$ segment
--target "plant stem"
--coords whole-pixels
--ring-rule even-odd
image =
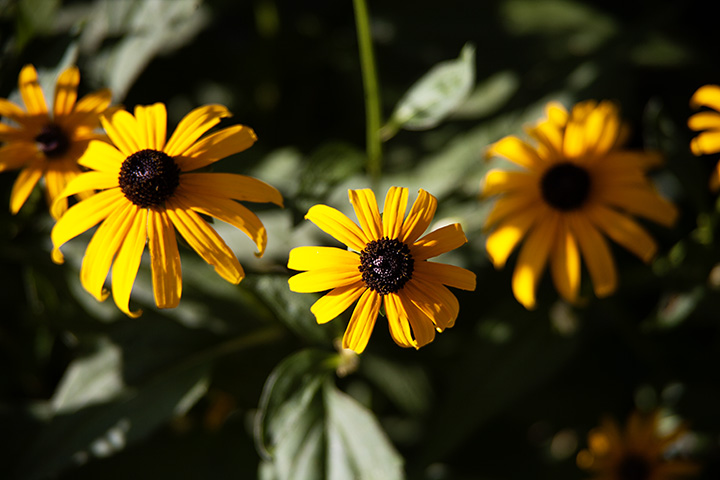
[[[368,11],[365,0],[353,0],[355,15],[357,34],[363,80],[366,117],[366,147],[368,160],[367,171],[375,183],[379,178],[382,168],[382,146],[380,137],[381,119],[381,110],[376,69],[370,32]]]

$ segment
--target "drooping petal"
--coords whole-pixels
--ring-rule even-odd
[[[148,245],[150,254],[153,289],[156,305],[160,308],[173,308],[178,306],[182,292],[182,273],[181,262],[174,228],[165,212],[159,209],[151,208],[148,213]]]
[[[670,227],[674,224],[678,216],[678,210],[673,204],[662,197],[651,188],[632,185],[622,185],[615,189],[604,192],[601,199],[603,203],[619,207],[630,213],[644,217],[665,226]]]
[[[644,228],[641,227],[638,223],[628,216],[601,205],[598,205],[587,210],[587,216],[595,225],[613,240],[627,249],[647,263],[654,257],[657,251],[657,244]]]
[[[396,293],[389,293],[383,297],[389,331],[393,340],[400,346],[406,348],[413,347],[417,348],[418,344],[412,334],[407,313],[399,297]]]
[[[19,78],[19,90],[27,111],[31,115],[36,115],[47,114],[48,110],[42,90],[38,80],[36,69],[31,65],[26,65],[21,71]]]
[[[583,258],[590,273],[595,293],[598,297],[604,297],[614,292],[617,286],[617,273],[612,255],[605,239],[589,221],[585,217],[574,214],[569,216],[570,224],[571,229],[578,241]]]
[[[77,89],[80,79],[80,74],[78,68],[73,66],[68,68],[60,74],[56,83],[54,105],[54,113],[55,117],[64,116],[71,113],[75,104],[77,97]]]
[[[57,206],[54,205],[54,200],[59,198],[62,192],[70,180],[77,176],[77,172],[68,168],[60,169],[49,168],[45,173],[44,179],[45,183],[45,193],[46,201],[51,210],[51,214],[56,221],[67,209],[67,201],[64,197],[59,201]]]
[[[183,172],[195,170],[204,167],[229,156],[245,150],[252,146],[256,142],[257,138],[255,133],[251,128],[241,125],[237,125],[231,127],[225,128],[202,139],[185,150],[183,154],[175,157],[175,160]]]
[[[420,278],[415,277],[404,286],[409,297],[423,312],[427,316],[434,322],[437,330],[441,332],[447,328],[453,327],[459,313],[459,302],[453,293],[446,287],[440,283],[436,282],[428,282]]]
[[[112,292],[114,300],[119,309],[132,318],[136,318],[141,315],[142,311],[130,311],[129,306],[130,295],[136,278],[147,237],[147,225],[148,209],[136,207],[133,203],[129,216],[133,220],[126,234],[113,264],[112,277]]]
[[[108,89],[102,89],[86,95],[79,100],[77,102],[72,113],[68,115],[68,121],[77,127],[81,127],[93,128],[99,124],[99,115],[106,111],[112,100],[112,92]]]
[[[576,239],[568,227],[566,218],[564,216],[559,219],[559,224],[557,230],[557,235],[551,255],[551,263],[550,267],[554,285],[562,297],[571,302],[576,302],[579,289],[581,276],[581,260]]]
[[[475,290],[476,286],[476,275],[472,272],[463,268],[448,264],[425,261],[419,261],[414,264],[413,278],[416,277],[425,281],[439,283],[464,290],[471,291]]]
[[[313,223],[326,233],[358,252],[364,249],[369,240],[361,229],[345,215],[339,211],[331,207],[324,205],[316,205],[310,208],[305,218]]]
[[[120,171],[123,161],[130,155],[126,155],[113,146],[105,142],[97,140],[91,140],[82,157],[78,160],[78,164],[88,168],[106,173],[118,179]]]
[[[204,133],[215,125],[223,118],[231,116],[229,110],[221,105],[213,104],[196,108],[187,114],[180,122],[165,147],[164,152],[172,157],[180,156],[184,156],[186,152]]]
[[[513,275],[512,282],[513,293],[518,301],[528,309],[534,309],[536,300],[535,293],[555,238],[559,220],[559,214],[554,213],[543,221],[536,224],[523,243]]]
[[[63,257],[59,249],[64,243],[91,228],[103,220],[120,205],[127,202],[119,189],[111,189],[99,193],[86,200],[80,202],[69,209],[56,223],[51,232],[53,247],[52,258],[57,263],[63,263]]]
[[[391,187],[388,191],[386,195],[382,218],[383,228],[383,236],[393,239],[399,238],[401,231],[408,200],[408,192],[407,188],[397,187]]]
[[[24,204],[31,193],[35,186],[42,177],[46,168],[46,161],[42,158],[36,157],[31,163],[21,170],[13,185],[10,198],[10,209],[11,213],[16,214]]]
[[[263,256],[267,242],[267,233],[265,227],[257,216],[248,209],[236,201],[220,197],[206,197],[199,195],[188,194],[181,184],[175,192],[173,198],[177,201],[181,201],[189,208],[195,211],[215,218],[234,226],[246,234],[255,244],[258,250],[257,256]]]
[[[541,168],[544,162],[538,155],[536,151],[529,145],[516,137],[509,136],[503,138],[491,146],[488,152],[488,156],[496,155],[503,157],[520,166],[528,169],[535,170]]]
[[[64,214],[67,206],[67,198],[71,196],[76,195],[95,190],[101,190],[113,188],[117,188],[117,178],[102,172],[94,172],[92,171],[79,174],[67,175],[70,179],[60,193],[56,195],[50,210],[53,217],[57,219]]]
[[[412,244],[427,230],[435,214],[437,207],[437,199],[432,195],[420,188],[417,198],[413,204],[409,213],[403,224],[400,239],[403,243]]]
[[[219,173],[192,173],[183,175],[181,180],[184,188],[200,196],[224,197],[242,201],[249,201],[259,203],[269,202],[283,207],[283,198],[279,191],[270,185],[255,178],[242,175],[217,172]]]
[[[382,222],[379,211],[376,198],[372,190],[368,189],[363,189],[359,190],[348,190],[350,203],[352,204],[360,225],[367,238],[371,240],[378,240],[383,236],[382,229]]]
[[[129,112],[120,109],[113,112],[108,119],[105,117],[101,117],[101,123],[106,133],[113,143],[120,151],[125,158],[145,148],[140,145],[141,135],[140,128],[136,119]]]
[[[367,289],[360,297],[349,322],[343,338],[342,344],[343,348],[350,349],[359,354],[364,351],[371,335],[377,319],[381,302],[380,296],[373,290]]]
[[[167,116],[165,105],[162,103],[157,103],[147,106],[143,106],[139,105],[135,107],[134,113],[138,126],[138,142],[141,147],[159,151],[163,150],[166,140]]]
[[[319,299],[313,304],[310,310],[314,315],[318,324],[324,324],[336,318],[351,306],[361,295],[366,289],[364,282],[356,282],[342,287],[335,288]]]
[[[425,260],[447,252],[462,246],[467,240],[460,224],[454,224],[448,225],[433,231],[423,237],[410,246],[410,249],[413,257],[416,261]]]
[[[290,291],[301,293],[311,293],[329,290],[354,284],[362,280],[362,274],[356,269],[351,269],[340,267],[316,269],[297,274],[288,279]]]
[[[399,290],[398,295],[400,302],[406,313],[416,343],[415,348],[417,349],[428,344],[434,340],[436,332],[434,324],[430,318],[416,305],[412,301],[405,290]]]
[[[520,195],[506,195],[498,198],[492,207],[485,220],[483,227],[486,229],[490,228],[497,223],[506,223],[505,220],[512,221],[512,217],[520,215],[531,219],[545,214],[549,208],[543,201],[539,193],[536,196],[531,190]]]
[[[115,256],[134,222],[134,215],[137,210],[130,202],[117,202],[114,209],[100,225],[88,244],[84,255],[80,272],[81,283],[85,289],[99,301],[104,301],[110,293],[104,289],[104,285]]]
[[[338,267],[357,270],[360,264],[359,255],[353,252],[333,247],[304,246],[295,248],[290,251],[287,267],[294,270],[306,271],[311,270]]]
[[[699,88],[691,97],[690,104],[693,108],[708,107],[720,112],[720,86],[716,85],[706,85]]]
[[[245,276],[243,269],[234,253],[212,227],[207,224],[199,215],[191,210],[189,206],[175,196],[166,201],[166,212],[175,227],[189,245],[209,264],[215,268],[215,272],[228,282],[238,284]]]

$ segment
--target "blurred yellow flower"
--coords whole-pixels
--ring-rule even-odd
[[[202,135],[230,113],[224,106],[208,105],[195,109],[183,118],[166,144],[166,109],[162,103],[147,106],[136,106],[133,115],[123,109],[115,112],[107,119],[102,117],[102,124],[114,145],[93,140],[78,163],[91,170],[75,178],[60,195],[66,197],[88,189],[102,190],[67,210],[52,229],[53,259],[59,264],[64,260],[59,247],[69,240],[102,222],[89,243],[83,261],[80,276],[83,287],[101,302],[109,295],[104,289],[105,280],[112,264],[112,293],[117,306],[129,316],[136,317],[142,312],[129,310],[129,299],[146,241],[149,247],[155,302],[160,309],[178,306],[182,288],[181,264],[175,234],[176,229],[188,244],[227,281],[237,284],[244,278],[244,272],[234,253],[217,233],[200,215],[208,215],[239,228],[254,241],[261,256],[264,251],[267,239],[265,228],[256,215],[235,200],[282,204],[282,196],[275,188],[251,177],[222,173],[189,173],[250,147],[257,140],[253,130],[243,125],[227,127],[199,140]]]
[[[459,302],[445,285],[466,290],[475,290],[476,280],[474,273],[460,267],[428,261],[428,259],[457,248],[467,242],[460,224],[447,225],[419,238],[428,227],[436,211],[437,199],[421,189],[406,219],[405,214],[408,201],[408,189],[391,186],[386,196],[383,215],[380,214],[374,193],[369,189],[349,190],[349,197],[361,227],[337,210],[325,205],[315,205],[307,212],[306,218],[347,246],[350,250],[331,247],[297,247],[290,252],[288,268],[305,271],[290,278],[289,285],[292,291],[305,293],[331,290],[310,308],[318,323],[325,323],[335,318],[358,300],[343,338],[342,347],[361,353],[367,345],[383,303],[392,339],[400,346],[420,348],[433,340],[436,333],[453,326],[459,311]]]
[[[559,104],[551,103],[546,108],[547,118],[527,130],[538,145],[533,146],[514,136],[505,137],[491,146],[487,155],[504,157],[519,166],[519,170],[492,169],[486,176],[483,192],[485,196],[500,195],[484,223],[491,230],[485,247],[496,268],[502,268],[520,241],[525,238],[512,279],[513,292],[518,301],[530,310],[535,306],[537,285],[548,261],[556,289],[566,299],[573,303],[578,297],[581,274],[581,255],[587,265],[596,295],[602,297],[611,294],[617,287],[616,267],[604,234],[648,263],[657,251],[656,241],[630,215],[641,216],[666,226],[672,226],[678,214],[676,207],[658,194],[644,174],[647,170],[661,164],[661,157],[655,153],[620,149],[627,137],[627,129],[621,122],[617,107],[609,102],[586,101],[575,105],[570,114]]]
[[[594,473],[593,480],[673,480],[690,477],[699,472],[699,466],[690,460],[670,457],[670,449],[689,431],[682,425],[670,432],[664,434],[659,431],[660,411],[656,410],[646,415],[636,411],[632,413],[623,432],[612,418],[607,418],[602,421],[600,426],[590,431],[588,435],[588,448],[580,451],[575,459],[579,467]]]
[[[688,121],[688,125],[690,129],[701,132],[696,137],[691,140],[691,150],[695,155],[712,154],[720,152],[720,86],[716,85],[705,85],[697,90],[691,98],[690,103],[693,108],[707,107],[715,111],[702,111],[691,116]],[[714,172],[710,180],[710,188],[714,191],[720,190],[720,162],[718,162]]]
[[[69,181],[81,173],[77,161],[92,139],[105,139],[104,135],[94,132],[100,125],[100,114],[106,111],[111,101],[111,91],[104,89],[87,95],[76,102],[80,75],[77,67],[69,67],[58,76],[55,90],[53,111],[49,113],[35,68],[27,64],[21,71],[19,78],[19,89],[26,111],[11,101],[0,98],[0,115],[14,124],[0,123],[0,142],[5,143],[0,149],[0,171],[22,169],[11,190],[10,209],[13,214],[17,213],[24,204],[38,182],[44,177],[46,200],[50,206]],[[67,207],[67,199],[57,206],[55,213],[60,215]],[[93,192],[78,192],[78,196],[86,197]]]

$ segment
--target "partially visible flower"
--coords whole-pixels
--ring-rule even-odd
[[[515,247],[525,238],[512,279],[513,292],[518,301],[529,309],[535,307],[537,286],[548,261],[555,286],[562,297],[573,303],[578,297],[581,274],[581,256],[587,265],[596,295],[603,298],[616,290],[618,273],[605,235],[648,263],[656,254],[657,244],[644,228],[633,219],[633,215],[644,217],[665,226],[673,226],[678,214],[676,207],[658,194],[646,176],[646,171],[661,164],[661,157],[656,153],[621,149],[627,137],[627,129],[620,120],[618,109],[612,102],[588,101],[576,104],[569,114],[561,105],[550,103],[547,107],[547,118],[527,130],[536,145],[529,144],[514,136],[505,137],[491,146],[488,154],[504,157],[521,168],[513,170],[493,169],[486,175],[483,194],[487,196],[500,195],[484,223],[491,230],[485,247],[496,268],[502,268]]]
[[[691,98],[690,103],[693,108],[707,107],[713,111],[703,111],[695,114],[690,117],[688,121],[688,125],[690,129],[701,132],[696,137],[692,139],[690,144],[692,152],[697,156],[705,154],[714,154],[720,152],[720,86],[716,85],[706,85],[699,88]],[[716,191],[720,189],[720,162],[718,162],[709,183],[712,190]]]
[[[86,250],[80,274],[82,286],[101,302],[108,296],[103,286],[112,264],[112,293],[116,304],[127,315],[135,317],[142,313],[129,310],[129,299],[147,240],[150,255],[154,297],[158,308],[171,308],[178,305],[182,288],[181,263],[175,234],[176,230],[193,249],[226,280],[237,285],[244,277],[244,272],[235,254],[201,215],[207,215],[239,228],[253,240],[262,256],[267,242],[266,230],[256,215],[236,201],[269,202],[282,206],[282,196],[275,188],[251,177],[224,173],[190,173],[248,148],[257,140],[253,130],[243,125],[227,127],[201,139],[202,135],[230,113],[224,106],[209,105],[193,110],[182,119],[166,144],[166,109],[162,103],[147,106],[136,106],[133,115],[124,110],[115,111],[108,119],[102,117],[102,124],[114,145],[93,140],[78,163],[91,170],[75,178],[61,194],[61,198],[87,190],[101,191],[71,207],[56,223],[51,233],[54,248],[52,254],[56,263],[62,263],[63,257],[59,249],[64,243],[100,223]]]
[[[690,432],[684,424],[668,432],[660,432],[660,411],[656,410],[646,415],[636,411],[631,414],[623,432],[613,419],[607,418],[602,421],[600,426],[590,431],[588,435],[588,448],[580,451],[576,458],[577,466],[593,473],[593,480],[674,480],[693,476],[699,472],[699,465],[691,461],[672,454],[672,450],[683,437]]]
[[[38,82],[37,72],[32,65],[27,65],[21,71],[19,78],[19,89],[26,111],[11,101],[0,98],[0,115],[15,124],[0,123],[0,142],[5,143],[0,149],[0,172],[8,170],[21,170],[13,186],[10,201],[10,210],[14,214],[19,211],[40,179],[44,177],[46,199],[49,207],[71,179],[82,173],[77,162],[92,139],[105,139],[104,135],[94,132],[100,125],[100,116],[111,103],[111,91],[104,89],[87,95],[76,102],[80,75],[77,67],[71,67],[62,72],[57,80],[52,111],[48,111],[44,95]],[[66,199],[55,208],[55,216],[63,213],[67,207]],[[78,192],[78,196],[86,197],[93,192]]]
[[[467,242],[460,224],[447,225],[419,238],[428,227],[436,211],[437,199],[421,189],[406,219],[405,214],[408,201],[408,189],[391,186],[385,199],[384,212],[380,214],[374,193],[369,189],[349,190],[349,198],[359,222],[360,227],[338,210],[324,205],[311,206],[306,218],[347,246],[350,250],[331,247],[296,247],[289,254],[288,268],[305,271],[290,278],[289,285],[292,291],[304,293],[331,290],[310,307],[318,323],[323,324],[335,318],[358,300],[342,340],[342,347],[361,353],[366,347],[383,304],[391,336],[402,347],[420,348],[433,340],[436,333],[453,326],[459,311],[459,302],[445,285],[466,290],[475,290],[476,280],[474,273],[459,267],[427,260],[456,248]]]

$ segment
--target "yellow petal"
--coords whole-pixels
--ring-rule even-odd
[[[316,205],[311,207],[305,217],[308,220],[312,222],[325,232],[351,248],[359,252],[363,250],[369,241],[362,230],[344,214],[334,208],[324,205]]]
[[[417,348],[417,342],[413,337],[410,327],[408,315],[398,295],[393,292],[384,296],[384,305],[390,334],[394,341],[400,346],[406,348],[413,347]]]
[[[405,285],[403,289],[406,290],[409,297],[434,323],[438,331],[442,331],[453,326],[459,313],[459,302],[453,293],[441,283],[433,282],[427,282],[420,278],[415,277]]]
[[[186,156],[188,150],[204,133],[215,125],[223,118],[232,116],[225,106],[212,104],[197,108],[188,113],[180,122],[165,147],[164,151],[171,157],[182,156]]]
[[[47,114],[48,112],[44,96],[41,88],[39,84],[36,69],[31,65],[26,65],[21,71],[19,79],[19,90],[27,111],[31,115],[36,115]]]
[[[67,206],[67,198],[71,196],[94,190],[101,190],[118,187],[117,177],[114,177],[103,172],[87,172],[71,176],[65,187],[55,198],[51,207],[51,213],[56,219],[63,215]]]
[[[111,102],[112,96],[110,89],[102,89],[86,95],[76,102],[73,112],[68,115],[68,121],[74,125],[79,126],[84,126],[90,128],[94,128],[100,125],[100,114],[106,111]]]
[[[180,167],[182,171],[190,171],[204,167],[229,156],[238,153],[247,149],[253,145],[257,139],[255,132],[249,127],[241,125],[237,125],[219,131],[204,138],[186,149],[183,154],[175,157],[176,162]]]
[[[97,140],[91,140],[83,155],[78,161],[79,164],[88,168],[106,173],[117,178],[119,177],[120,170],[125,159],[129,156],[122,153],[115,147],[105,142]]]
[[[529,145],[518,138],[513,136],[509,136],[503,138],[491,146],[488,152],[488,156],[496,155],[503,157],[520,166],[530,169],[536,169],[541,168],[544,163],[535,150]]]
[[[452,265],[434,262],[421,261],[415,263],[413,274],[413,278],[417,277],[427,282],[439,283],[464,290],[471,291],[475,290],[476,286],[476,275],[472,272],[466,269]]]
[[[651,236],[636,222],[628,216],[601,205],[598,205],[593,208],[589,208],[586,213],[589,219],[601,230],[616,242],[627,249],[647,263],[654,257],[657,251],[657,245]]]
[[[11,213],[16,214],[24,204],[31,193],[35,186],[42,177],[46,168],[46,161],[41,158],[35,158],[30,165],[21,170],[13,185],[10,197],[10,209]]]
[[[319,299],[312,305],[311,311],[315,316],[318,324],[324,324],[334,319],[350,307],[361,295],[366,289],[364,282],[357,282],[341,287],[335,288]]]
[[[523,193],[529,190],[537,189],[538,180],[537,175],[521,171],[510,171],[494,169],[487,172],[484,180],[482,192],[483,196],[488,196],[518,192]]]
[[[693,108],[699,108],[704,106],[709,107],[717,111],[720,111],[720,86],[716,85],[706,85],[699,88],[691,97],[690,104]]]
[[[129,216],[133,220],[120,248],[113,266],[112,277],[112,292],[115,303],[124,313],[132,318],[138,318],[143,311],[130,311],[129,302],[132,289],[140,264],[142,253],[145,247],[147,236],[147,223],[148,209],[133,205]]]
[[[528,309],[534,309],[536,300],[535,292],[548,258],[557,230],[559,218],[558,214],[554,213],[537,223],[529,234],[523,245],[513,274],[512,283],[513,292],[517,300]]]
[[[363,352],[367,345],[376,321],[381,302],[380,296],[373,290],[367,289],[360,297],[357,305],[354,310],[344,335],[342,343],[343,348],[350,349],[359,354]]]
[[[401,231],[403,222],[408,200],[408,192],[407,188],[395,187],[391,187],[386,195],[382,218],[383,226],[383,236],[393,239],[399,238]]]
[[[66,169],[51,169],[46,170],[44,179],[45,183],[45,194],[47,203],[51,210],[51,214],[56,221],[67,209],[67,201],[64,197],[59,203],[57,210],[53,209],[54,200],[59,198],[62,191],[71,179],[75,178],[79,172]]]
[[[181,178],[181,184],[175,192],[173,198],[177,201],[181,200],[186,207],[200,213],[213,217],[229,224],[244,232],[255,244],[258,249],[257,256],[263,256],[267,242],[267,233],[265,228],[259,218],[248,209],[239,203],[230,199],[219,197],[206,197],[198,195],[188,194],[182,183]]]
[[[290,251],[287,267],[291,269],[304,271],[337,267],[345,268],[349,270],[357,270],[360,264],[359,255],[349,251],[333,247],[304,246],[295,248]]]
[[[37,154],[37,149],[31,144],[27,142],[19,142],[17,143],[9,143],[0,147],[0,172],[19,169],[25,166],[34,159]]]
[[[270,185],[255,178],[242,175],[225,173],[212,173],[190,173],[182,176],[182,184],[184,188],[198,195],[205,196],[214,196],[230,198],[235,200],[257,202],[270,202],[283,207],[283,198],[279,191]]]
[[[206,262],[214,267],[216,273],[230,283],[237,284],[245,277],[243,269],[234,253],[212,227],[207,224],[199,215],[191,210],[189,206],[176,196],[174,196],[166,201],[166,212],[175,227],[185,240]]]
[[[346,286],[360,282],[362,278],[361,273],[356,269],[351,269],[339,267],[330,268],[316,269],[297,274],[289,278],[289,287],[291,291],[299,293],[308,293],[324,291]]]
[[[417,307],[411,300],[404,289],[397,293],[402,306],[405,310],[416,343],[415,348],[417,349],[428,344],[434,340],[436,332],[434,324],[430,318],[424,314],[422,310]]]
[[[411,253],[415,261],[426,260],[455,249],[468,242],[460,225],[456,223],[442,227],[429,233],[410,246]]]
[[[512,217],[519,216],[532,218],[541,216],[549,208],[543,200],[538,188],[537,193],[533,192],[525,192],[521,195],[507,195],[496,200],[484,222],[483,228],[487,229],[498,223],[503,222],[508,219],[512,222]]]
[[[404,243],[409,244],[413,244],[428,228],[435,214],[437,207],[437,200],[435,197],[424,190],[420,189],[417,198],[412,207],[408,216],[403,224],[400,240]]]
[[[87,246],[80,271],[80,279],[84,288],[99,301],[104,301],[109,293],[103,287],[116,254],[126,237],[132,225],[137,210],[130,202],[123,202],[100,224]]]
[[[617,188],[607,192],[603,192],[601,200],[604,203],[619,207],[630,213],[644,217],[667,227],[671,227],[677,219],[678,215],[678,210],[673,204],[662,197],[656,192],[648,186],[622,185]]]
[[[165,105],[161,103],[157,103],[147,106],[136,106],[134,110],[135,117],[138,125],[139,143],[145,148],[162,151],[165,145],[166,139],[167,115]]]
[[[379,240],[382,236],[382,223],[375,196],[371,189],[364,189],[360,190],[348,190],[350,203],[352,204],[360,225],[367,238],[373,240]]]
[[[495,268],[503,268],[508,258],[517,245],[531,227],[537,220],[545,217],[550,211],[549,207],[544,206],[534,208],[529,208],[522,210],[518,210],[516,214],[512,215],[507,214],[507,219],[495,229],[488,237],[486,241],[486,250]],[[496,204],[496,209],[500,206]]]
[[[148,215],[148,244],[151,261],[152,279],[154,296],[156,304],[159,308],[175,308],[179,303],[182,292],[182,273],[181,262],[174,228],[164,211],[150,208]]]
[[[580,284],[581,272],[581,261],[577,243],[575,238],[568,227],[566,218],[564,216],[559,219],[559,225],[557,231],[557,236],[551,254],[551,272],[555,286],[561,296],[570,302],[576,301]]]
[[[137,120],[128,112],[124,110],[115,110],[108,119],[101,117],[101,123],[111,141],[120,151],[125,158],[147,147],[146,144],[139,144],[141,138],[140,131]]]
[[[595,294],[599,297],[604,297],[614,292],[617,286],[617,274],[612,255],[605,239],[589,221],[582,216],[575,214],[569,216],[571,229],[578,241],[582,255],[584,259],[591,277]]]
[[[118,188],[105,191],[100,192],[86,200],[80,202],[69,209],[56,223],[51,232],[51,237],[53,244],[53,260],[57,263],[63,263],[63,257],[59,250],[64,243],[91,228],[109,216],[118,207],[128,202]]]
[[[710,154],[720,152],[720,131],[711,130],[701,133],[692,139],[690,146],[692,152],[696,155]]]
[[[77,97],[77,89],[80,79],[80,74],[78,68],[73,66],[68,68],[62,72],[57,81],[55,90],[54,109],[54,113],[55,117],[64,116],[71,113],[75,104]]]
[[[720,115],[716,112],[705,111],[703,112],[697,113],[689,117],[688,122],[688,127],[692,130],[698,131],[705,130],[720,130]]]
[[[19,106],[13,102],[3,98],[0,98],[0,116],[5,117],[13,121],[17,122],[26,116],[26,112]]]

